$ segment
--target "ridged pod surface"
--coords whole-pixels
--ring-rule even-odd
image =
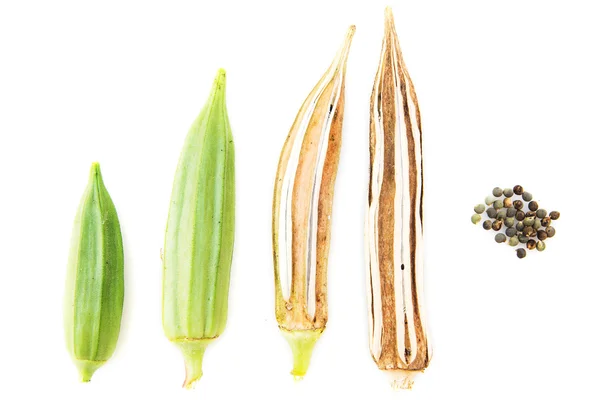
[[[81,200],[75,219],[72,234],[65,293],[64,325],[67,347],[80,373],[81,381],[88,382],[96,370],[104,364],[112,355],[116,346],[120,329],[124,296],[124,256],[120,226],[116,210],[103,181],[99,164],[93,163],[90,172],[89,181]]]
[[[163,261],[163,328],[168,339],[179,347],[185,359],[186,373],[184,387],[191,388],[202,375],[202,362],[205,348],[223,332],[226,324],[230,275],[234,238],[235,190],[234,163],[234,146],[225,103],[225,70],[219,70],[208,100],[190,129],[180,156],[173,186],[165,239]]]
[[[346,63],[355,27],[350,26],[342,47],[329,68],[305,100],[291,128],[281,153],[275,182],[272,225],[276,305],[275,309],[277,321],[282,332],[292,348],[294,359],[293,375],[297,378],[304,376],[308,367],[314,345],[323,331],[327,321],[327,265],[334,186],[340,152],[344,103],[344,91]]]
[[[368,301],[370,313],[370,345],[372,356],[379,368],[392,373],[394,387],[412,388],[414,374],[421,372],[429,365],[431,354],[430,344],[428,340],[422,303],[423,245],[423,172],[421,118],[415,90],[403,60],[394,25],[392,11],[388,8],[386,12],[384,37],[380,60],[371,99],[370,148],[370,179],[366,228],[368,267]]]

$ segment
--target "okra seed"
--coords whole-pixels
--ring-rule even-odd
[[[503,200],[503,206],[506,208],[511,208],[512,206],[512,202],[511,198],[507,197]]]
[[[496,219],[502,220],[506,219],[507,215],[506,209],[499,209],[497,213]]]
[[[526,245],[529,250],[532,250],[536,248],[536,241],[532,239],[531,239],[527,241]]]
[[[481,215],[477,214],[473,214],[471,218],[472,223],[475,224],[479,223],[481,219]]]
[[[497,233],[495,237],[495,241],[498,243],[502,243],[506,241],[506,236],[502,233]]]
[[[492,227],[492,222],[491,220],[487,220],[483,222],[483,228],[486,230],[490,230]]]
[[[489,218],[496,218],[497,214],[497,210],[491,207],[487,209],[486,212]]]
[[[528,205],[528,208],[532,211],[536,211],[538,208],[538,203],[535,201],[530,201]]]
[[[556,220],[559,219],[560,215],[561,214],[557,211],[553,211],[551,212],[550,213],[550,217],[552,220]]]
[[[537,233],[537,238],[541,241],[543,241],[547,239],[548,235],[546,231],[542,230],[538,230]]]
[[[523,201],[519,200],[515,200],[514,202],[513,200],[513,207],[518,210],[522,209],[524,204]]]
[[[495,231],[499,231],[501,229],[502,225],[503,224],[501,220],[495,220],[492,224],[492,229]]]
[[[516,250],[517,257],[521,259],[526,257],[526,250],[522,248]]]
[[[528,202],[532,200],[533,198],[532,194],[528,192],[523,192],[522,195],[523,200]]]
[[[511,237],[510,238],[508,244],[513,247],[519,244],[519,241],[517,237],[515,236]]]
[[[516,227],[517,231],[523,231],[524,227],[524,223],[522,221],[518,221],[520,222],[517,222]]]
[[[511,238],[515,236],[517,233],[517,232],[516,228],[512,227],[506,229],[506,236],[511,237]]]
[[[504,225],[508,228],[510,228],[514,226],[515,220],[513,217],[506,217],[504,221]]]
[[[499,197],[502,196],[503,192],[503,190],[499,187],[497,187],[493,189],[492,193],[495,197]]]
[[[542,241],[538,241],[536,245],[537,250],[540,251],[540,252],[545,250],[546,246],[544,242]]]
[[[513,189],[509,188],[505,188],[503,191],[504,196],[508,198],[513,196]]]
[[[530,239],[527,236],[522,233],[520,233],[519,232],[518,237],[519,242],[524,244]]]
[[[523,222],[526,227],[530,227],[533,226],[535,218],[536,217],[526,217]]]
[[[517,220],[518,221],[523,221],[525,218],[525,213],[523,211],[519,210],[516,214],[515,217]]]
[[[525,226],[523,230],[523,234],[528,237],[530,237],[534,235],[535,231],[532,226]]]
[[[485,200],[485,204],[488,205],[488,206],[493,204],[493,203],[496,199],[495,197],[490,195],[491,196],[487,196]]]
[[[529,211],[525,213],[525,216],[528,217],[534,217],[534,218],[536,217],[536,213],[533,211]]]
[[[515,217],[517,211],[516,208],[512,207],[511,207],[507,209],[507,217]]]
[[[523,187],[521,185],[517,185],[513,187],[513,190],[514,194],[518,195],[522,195],[523,191]]]
[[[499,209],[503,208],[503,201],[501,200],[496,200],[495,202],[494,200],[493,207],[498,210]]]
[[[485,205],[483,204],[479,204],[474,207],[474,211],[478,214],[482,214],[485,210]]]
[[[555,236],[555,228],[553,227],[547,227],[546,230],[547,236],[550,238],[554,236]]]
[[[545,218],[547,215],[547,211],[544,209],[538,209],[536,212],[536,216],[541,219]]]
[[[550,226],[551,222],[551,218],[547,216],[548,217],[544,217],[541,222],[543,227],[547,227]]]
[[[533,227],[536,231],[537,230],[541,228],[541,220],[536,218],[534,222]]]

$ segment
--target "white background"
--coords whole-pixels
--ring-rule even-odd
[[[479,399],[598,398],[600,281],[597,226],[599,105],[598,14],[593,2],[473,1],[210,1],[185,2],[121,1],[0,1],[0,399],[58,395],[65,399],[123,398],[128,395],[213,399],[254,397],[267,399],[346,398]],[[368,104],[382,39],[384,5],[393,5],[400,42],[420,100],[424,133],[426,206],[426,303],[434,353],[430,368],[419,377],[412,392],[393,393],[371,359],[368,347],[363,230],[368,164]],[[228,70],[227,103],[236,146],[237,188],[236,238],[228,326],[223,336],[205,353],[204,376],[194,392],[180,390],[184,375],[182,356],[163,336],[161,324],[161,249],[175,165],[187,130],[204,103],[218,67]],[[348,64],[343,146],[336,188],[329,269],[330,318],[305,380],[296,384],[290,375],[291,354],[275,323],[270,229],[272,188],[280,149],[302,101],[330,63],[350,24],[358,25]],[[63,342],[62,297],[72,220],[92,162],[98,160],[121,219],[126,257],[126,298],[121,335],[116,353],[89,384],[80,384]],[[495,244],[492,234],[470,224],[471,209],[495,187],[518,184],[532,192],[542,207],[563,212],[545,253],[532,253],[520,261],[509,246]]]

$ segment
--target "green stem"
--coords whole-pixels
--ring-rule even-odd
[[[192,389],[197,381],[203,376],[202,366],[203,358],[206,348],[212,341],[212,339],[199,339],[201,340],[179,341],[173,341],[180,349],[184,357],[186,372],[186,377],[182,387],[188,389]]]
[[[295,379],[300,380],[303,378],[306,373],[309,366],[311,357],[315,344],[319,338],[323,331],[323,329],[309,330],[288,330],[280,327],[282,333],[288,342],[292,350],[294,361],[293,369],[291,372]]]

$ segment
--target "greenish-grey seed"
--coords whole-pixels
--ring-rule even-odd
[[[530,239],[527,236],[522,233],[519,233],[518,235],[518,239],[520,243],[525,244]]]
[[[514,194],[518,195],[522,195],[523,191],[523,187],[520,185],[515,185],[513,188],[513,190]]]
[[[547,237],[550,238],[554,236],[555,236],[555,228],[550,226],[546,228]]]
[[[517,233],[517,232],[516,228],[512,227],[511,227],[507,229],[506,230],[506,236],[510,237],[514,237]]]
[[[507,212],[507,217],[515,217],[517,211],[516,208],[512,207],[511,207],[506,210]]]
[[[513,200],[513,207],[518,210],[522,209],[524,204],[523,201],[519,200],[515,200],[514,202]]]
[[[524,201],[528,201],[528,202],[532,200],[533,197],[531,193],[527,192],[523,192],[522,197]]]
[[[471,218],[472,223],[475,224],[479,223],[481,219],[481,215],[477,214],[473,214]]]
[[[493,207],[498,210],[499,209],[503,208],[503,201],[501,200],[496,200],[495,202],[494,200]]]
[[[502,196],[503,192],[503,190],[499,187],[495,187],[492,192],[492,193],[495,197],[499,197]]]
[[[545,243],[542,241],[538,241],[536,244],[536,249],[541,252],[542,251],[544,251],[546,247]]]
[[[497,214],[497,210],[491,207],[487,209],[486,212],[489,218],[496,218]]]
[[[495,241],[498,243],[503,243],[507,240],[506,236],[502,233],[497,233],[495,237]]]
[[[485,210],[485,205],[483,204],[479,204],[474,207],[474,211],[478,214],[482,214]]]
[[[511,237],[510,237],[508,245],[513,246],[513,247],[519,244],[519,242],[518,238],[515,236]]]
[[[495,197],[490,195],[485,198],[485,204],[489,206],[493,204],[496,199]]]
[[[506,219],[507,215],[507,213],[505,209],[502,209],[498,210],[496,218],[502,220]]]
[[[517,231],[523,231],[524,227],[524,223],[522,221],[518,221],[520,222],[517,222],[516,227]]]
[[[491,220],[487,220],[483,222],[483,228],[486,230],[490,230],[492,227],[492,222]]]
[[[529,226],[533,226],[533,225],[535,221],[535,217],[526,217],[523,222],[526,227]]]
[[[518,221],[522,221],[524,220],[526,216],[524,212],[520,210],[516,213],[515,217],[517,220]]]
[[[536,230],[540,229],[542,225],[541,224],[541,220],[537,218],[536,218],[533,225],[533,228]]]
[[[512,217],[506,217],[504,221],[504,225],[508,228],[513,227],[515,223],[515,219]]]
[[[526,245],[529,250],[532,250],[536,248],[536,241],[532,239],[531,239],[527,241]]]
[[[517,257],[521,259],[526,257],[526,250],[522,248],[520,248],[516,250]]]
[[[545,218],[547,215],[547,211],[544,209],[538,209],[536,212],[536,216],[541,219]]]
[[[529,201],[528,207],[531,211],[535,211],[538,210],[539,205],[538,204],[536,201],[531,201],[530,203]]]
[[[559,219],[560,215],[560,212],[556,211],[552,211],[551,213],[550,211],[550,217],[552,220],[556,220]]]
[[[503,191],[504,196],[508,198],[513,196],[513,189],[509,188],[505,188]]]
[[[502,227],[502,220],[495,220],[492,224],[492,229],[495,231],[499,231]]]

